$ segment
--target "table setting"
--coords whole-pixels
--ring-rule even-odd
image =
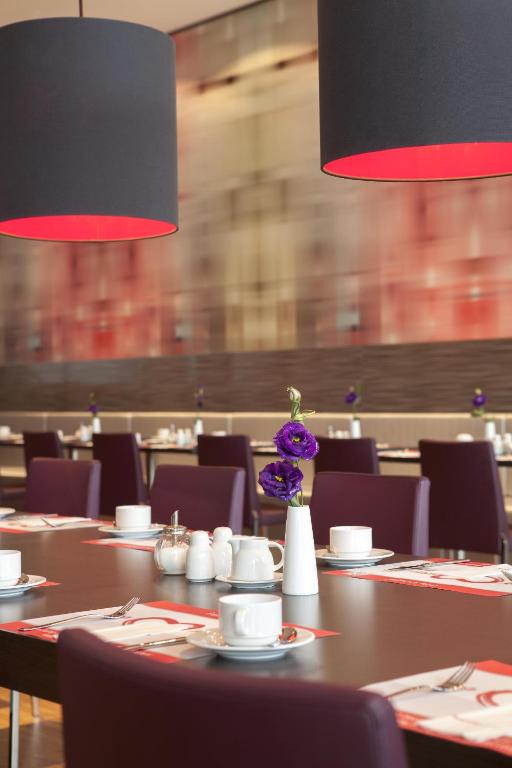
[[[10,549],[0,549],[0,599],[12,597],[18,597],[23,595],[35,587],[48,586],[53,586],[57,583],[47,581],[45,576],[33,574],[27,574],[22,571],[22,554],[20,550]]]
[[[362,689],[383,695],[393,704],[400,727],[453,741],[486,748],[512,757],[512,665],[490,660],[475,663],[466,662],[458,667],[440,669],[368,685]]]
[[[128,651],[139,652],[158,661],[172,662],[212,655],[244,662],[268,661],[280,658],[313,642],[315,638],[335,636],[336,632],[283,624],[281,597],[272,595],[230,595],[219,598],[217,611],[184,604],[175,604],[168,601],[141,602],[135,595],[122,606],[101,608],[91,611],[81,611],[1,624],[0,631],[29,635],[40,640],[56,642],[60,632],[68,628],[82,628],[93,633],[98,637]]]
[[[25,514],[16,512],[16,510],[10,510],[2,514],[0,512],[0,532],[5,533],[36,533],[60,530],[68,530],[84,528],[98,528],[102,525],[102,521],[94,519],[77,516],[43,515],[39,515],[36,513]]]

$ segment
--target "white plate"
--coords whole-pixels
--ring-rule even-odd
[[[2,519],[8,516],[16,513],[16,510],[12,508],[2,507],[0,507],[0,519]]]
[[[352,555],[335,554],[325,548],[316,550],[315,554],[317,560],[332,566],[341,566],[345,568],[349,568],[362,567],[374,564],[382,560],[393,556],[394,552],[383,549],[372,549],[370,553],[366,556],[356,558]]]
[[[274,573],[272,578],[270,580],[256,581],[238,580],[231,577],[221,576],[217,576],[216,580],[223,583],[226,583],[237,589],[269,589],[275,587],[283,581],[283,573]]]
[[[224,639],[219,630],[196,630],[188,636],[187,642],[197,647],[211,651],[224,658],[241,661],[262,661],[280,658],[289,652],[309,644],[315,639],[314,633],[305,629],[297,628],[297,639],[288,645],[270,646],[255,646],[251,647],[231,646],[225,644]]]
[[[110,536],[118,538],[141,539],[153,537],[161,532],[165,526],[162,524],[153,524],[147,528],[147,526],[138,528],[124,529],[119,529],[112,526],[107,526],[99,527],[98,530],[103,533],[106,533]]]
[[[0,598],[23,594],[34,587],[44,583],[47,579],[43,576],[29,575],[29,581],[26,583],[14,586],[15,585],[5,586],[0,586]]]

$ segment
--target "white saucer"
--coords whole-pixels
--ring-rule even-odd
[[[231,577],[221,576],[216,576],[216,581],[228,584],[234,588],[241,589],[270,589],[280,584],[283,580],[283,573],[274,573],[272,578],[269,580],[256,581],[238,580]]]
[[[280,658],[287,653],[310,643],[315,639],[314,633],[305,629],[297,628],[297,637],[295,641],[287,645],[269,646],[230,646],[225,644],[224,639],[219,630],[215,629],[207,630],[196,630],[188,636],[187,642],[200,648],[211,651],[224,658],[233,660],[254,662]]]
[[[315,554],[318,561],[323,562],[331,566],[350,568],[362,567],[372,565],[382,560],[393,556],[394,552],[383,549],[373,549],[365,556],[344,555],[339,553],[332,553],[328,548],[316,550]]]
[[[153,524],[149,526],[127,529],[119,529],[113,526],[107,526],[99,527],[98,530],[103,533],[106,533],[110,536],[118,538],[141,539],[154,537],[160,533],[165,526],[162,524]]]
[[[4,507],[0,507],[0,519],[2,519],[8,516],[16,513],[16,509]]]
[[[28,575],[29,579],[28,582],[18,585],[0,586],[0,598],[23,594],[25,592],[47,581],[46,577],[34,575]]]

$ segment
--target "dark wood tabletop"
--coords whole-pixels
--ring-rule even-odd
[[[284,621],[339,632],[338,636],[321,639],[281,660],[247,665],[208,657],[186,662],[201,666],[255,675],[289,677],[359,686],[428,670],[458,665],[467,659],[476,661],[493,659],[512,664],[512,597],[486,597],[325,575],[320,572],[320,594],[314,597],[283,597]],[[165,600],[216,609],[219,597],[229,591],[229,587],[217,583],[191,584],[182,577],[159,575],[150,552],[82,544],[83,540],[102,536],[97,530],[71,530],[28,534],[0,534],[0,547],[21,549],[24,572],[43,575],[61,585],[36,589],[20,597],[0,599],[0,623],[123,604],[131,595],[139,595],[142,601]],[[59,701],[55,644],[27,636],[0,631],[0,685],[55,701]],[[455,766],[493,766],[510,765],[510,761],[499,754],[413,733],[406,733],[412,768]]]

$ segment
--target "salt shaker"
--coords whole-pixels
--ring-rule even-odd
[[[231,575],[232,561],[232,548],[230,542],[232,535],[232,530],[228,527],[217,527],[213,533],[212,556],[213,554],[214,576],[223,576],[227,577]]]
[[[211,581],[214,577],[214,569],[213,556],[210,545],[208,532],[199,530],[192,533],[186,561],[186,579],[192,582],[198,582]]]
[[[179,525],[178,520],[178,509],[172,514],[170,526],[166,526],[156,544],[154,554],[155,562],[158,568],[165,573],[173,575],[184,574],[186,570],[186,562],[190,539],[186,526]]]

